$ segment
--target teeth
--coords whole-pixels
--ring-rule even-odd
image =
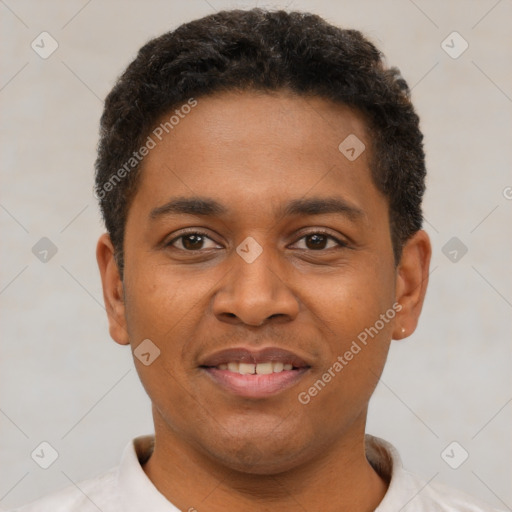
[[[272,362],[266,362],[264,363],[258,363],[256,366],[256,373],[260,375],[264,375],[273,373],[273,366]]]
[[[274,373],[281,373],[283,370],[288,371],[294,369],[291,363],[284,364],[281,362],[268,361],[266,362],[255,364],[254,363],[234,362],[219,364],[217,368],[220,370],[229,370],[230,372],[239,373],[243,375],[251,374],[266,375]]]
[[[243,375],[248,374],[254,374],[256,369],[256,365],[255,364],[245,363],[239,363],[239,373]]]
[[[228,365],[228,370],[232,372],[238,373],[239,371],[239,363],[237,362],[229,362]]]
[[[274,362],[274,373],[278,373],[284,370],[284,366],[282,362]]]

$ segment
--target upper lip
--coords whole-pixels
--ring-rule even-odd
[[[277,347],[268,347],[257,351],[241,347],[234,347],[218,351],[208,356],[201,362],[200,366],[207,367],[215,367],[221,364],[225,364],[231,362],[240,362],[257,364],[270,361],[277,362],[281,362],[284,364],[291,364],[295,367],[300,368],[310,367],[303,359],[293,352]]]

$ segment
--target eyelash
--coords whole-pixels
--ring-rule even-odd
[[[192,235],[198,235],[207,238],[217,243],[209,237],[206,233],[199,231],[190,231],[181,234],[165,244],[165,247],[170,247],[184,252],[193,253],[204,252],[204,249],[192,250],[182,249],[172,246],[175,242],[187,236]],[[301,240],[309,236],[316,235],[316,234],[325,236],[329,239],[333,240],[338,244],[338,248],[348,248],[348,243],[341,240],[337,238],[325,231],[321,230],[316,230],[308,233],[303,234],[297,241]],[[320,249],[316,250],[312,249],[301,249],[304,250],[308,250],[314,252],[324,252],[335,248],[329,248],[325,249]]]

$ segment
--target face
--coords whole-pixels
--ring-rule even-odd
[[[104,235],[97,246],[112,338],[135,349],[145,340],[143,362],[134,358],[142,382],[152,401],[157,436],[175,441],[234,470],[272,474],[317,458],[334,447],[363,435],[367,404],[383,368],[391,339],[414,331],[425,290],[430,247],[423,231],[410,240],[397,267],[393,258],[387,200],[374,186],[369,169],[371,147],[363,118],[349,108],[317,98],[306,98],[283,93],[222,93],[197,100],[197,105],[145,156],[139,185],[126,222],[124,283],[120,282],[108,236]],[[364,143],[366,148],[354,161],[352,151],[341,152],[338,147],[351,134]]]

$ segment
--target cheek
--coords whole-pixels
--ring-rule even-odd
[[[185,417],[192,404],[197,402],[194,389],[189,386],[187,372],[189,368],[186,356],[186,344],[199,320],[200,312],[204,305],[200,302],[206,291],[206,284],[199,284],[187,278],[160,266],[131,278],[129,271],[126,275],[126,318],[136,369],[143,386],[159,416],[165,418],[165,422],[178,430],[182,427],[180,418]],[[150,348],[149,352],[156,351],[157,357],[148,365],[137,357],[137,348],[142,341],[149,339],[157,348]]]
[[[306,410],[304,417],[314,432],[340,432],[346,430],[353,421],[364,416],[368,403],[381,375],[386,359],[390,342],[389,326],[381,330],[371,331],[374,324],[362,329],[355,325],[351,329],[343,326],[343,330],[351,330],[353,334],[343,337],[336,337],[331,346],[331,356],[326,364],[317,370],[298,392],[296,399]],[[325,415],[325,411],[329,411],[329,415]]]
[[[166,347],[170,345],[176,347],[176,339],[180,339],[179,333],[183,330],[186,325],[197,320],[205,306],[204,301],[215,280],[207,279],[198,279],[165,265],[156,265],[147,269],[144,273],[138,272],[132,278],[128,272],[126,278],[127,284],[126,289],[127,295],[126,312],[128,325],[135,338],[140,336],[153,337]]]
[[[188,346],[198,340],[195,335],[202,324],[205,313],[208,309],[208,302],[212,287],[218,279],[203,272],[201,276],[192,276],[167,265],[157,265],[151,266],[147,264],[144,272],[130,272],[130,267],[126,267],[126,321],[136,367],[146,391],[156,405],[171,410],[179,410],[184,401],[184,393],[195,395],[195,390],[187,389],[193,363]],[[149,339],[157,347],[158,357],[147,367],[137,359],[137,348],[142,341]]]
[[[367,328],[373,326],[377,320],[391,308],[384,326],[379,324],[379,331],[384,335],[390,335],[392,322],[395,313],[392,307],[395,295],[394,290],[394,274],[391,265],[384,266],[381,262],[370,261],[367,265],[362,264],[342,270],[335,274],[323,276],[315,280],[315,286],[309,286],[307,295],[303,298],[307,308],[311,310],[325,329],[327,338],[334,340],[335,350],[342,350],[347,342],[354,339]]]
[[[377,383],[385,363],[389,347],[396,312],[393,306],[394,297],[393,272],[382,266],[370,265],[361,271],[352,270],[339,275],[335,278],[327,279],[312,291],[308,298],[308,307],[313,310],[318,324],[323,331],[323,336],[328,347],[327,357],[323,359],[321,368],[317,369],[302,390],[303,395],[297,397],[299,402],[310,409],[310,419],[322,418],[321,410],[332,410],[333,414],[330,421],[343,423],[347,416],[347,411],[357,412],[357,408],[365,407]]]

